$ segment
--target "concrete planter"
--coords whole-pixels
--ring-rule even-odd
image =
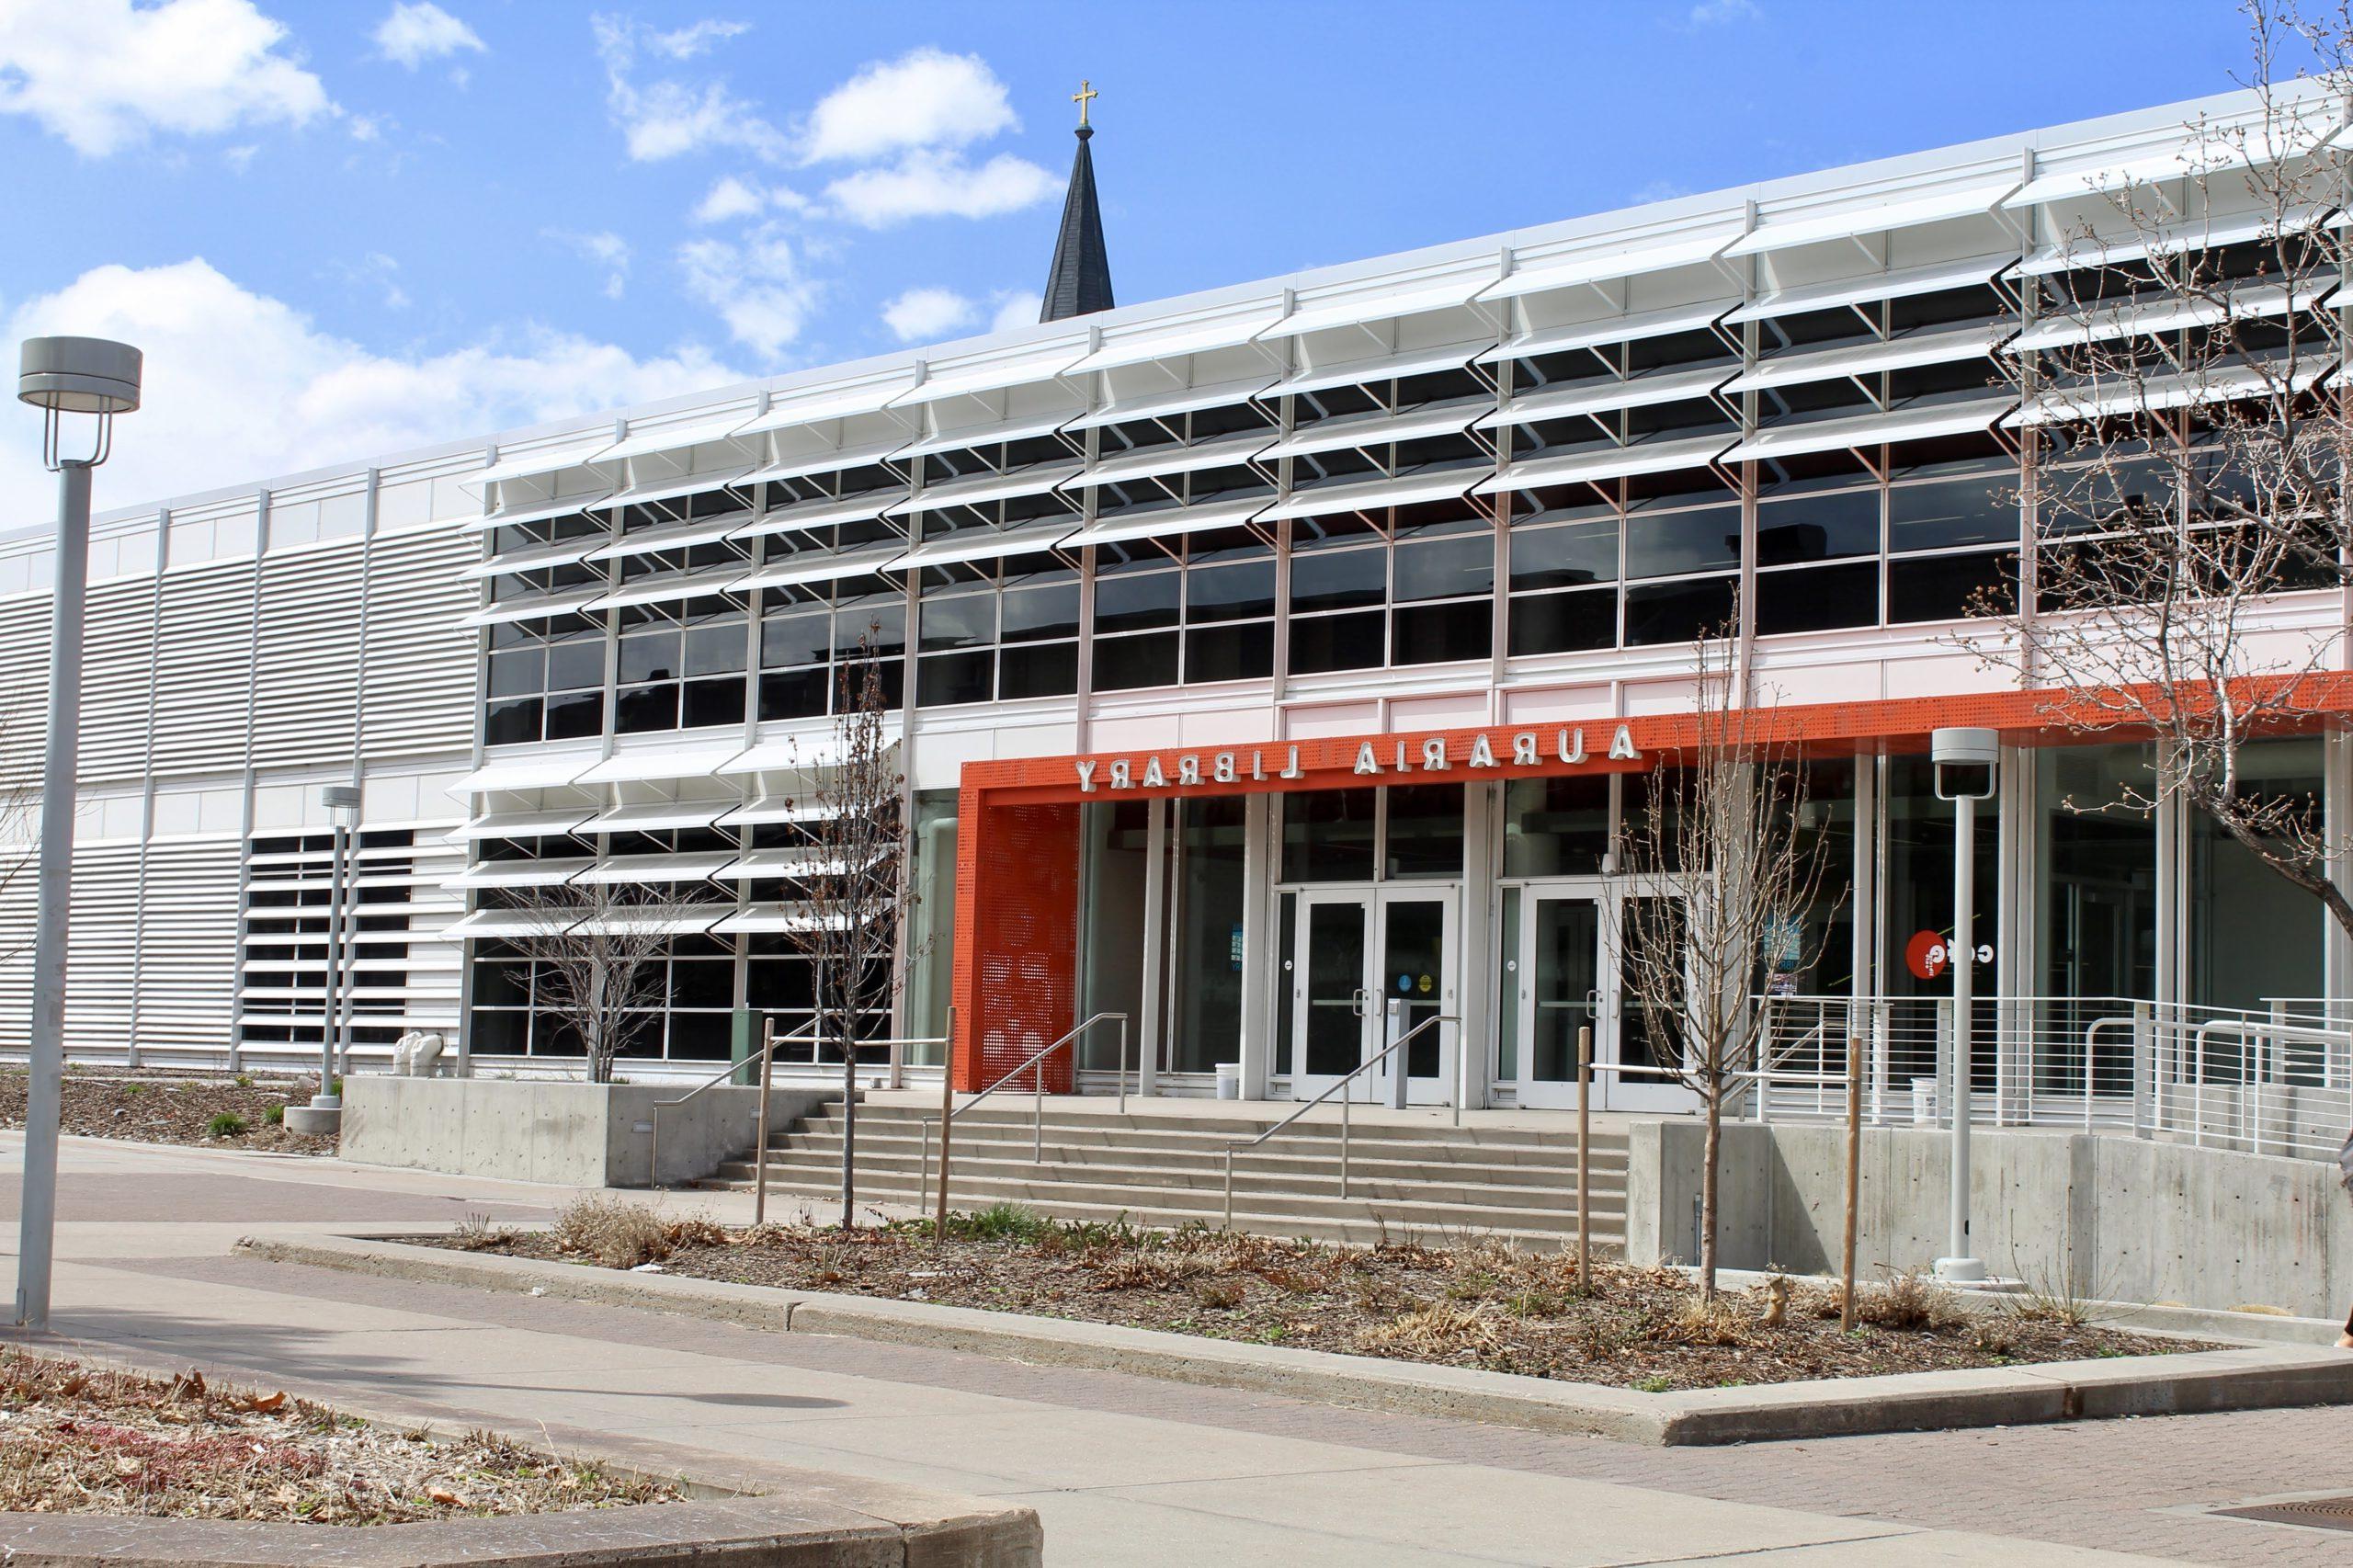
[[[1994,1274],[2069,1285],[2086,1296],[2224,1310],[2254,1302],[2302,1317],[2340,1318],[2353,1291],[2353,1211],[2333,1164],[2109,1135],[1984,1128],[1973,1129],[1972,1227],[1975,1253]],[[1820,1273],[1835,1268],[1844,1215],[1845,1129],[1826,1125],[1726,1123],[1722,1148],[1721,1261],[1725,1267]],[[1863,1132],[1858,1263],[1864,1275],[1927,1266],[1946,1249],[1950,1138],[1944,1129],[1872,1128]],[[1625,1252],[1631,1263],[1694,1262],[1693,1205],[1699,1191],[1703,1126],[1696,1119],[1631,1123]]]
[[[686,1095],[688,1085],[468,1078],[449,1079],[355,1075],[345,1079],[340,1154],[358,1162],[486,1177],[582,1187],[674,1186],[698,1180],[754,1149],[757,1089],[723,1084],[661,1114],[658,1171],[654,1170],[655,1108]],[[833,1092],[771,1087],[769,1131],[781,1131],[838,1095]]]

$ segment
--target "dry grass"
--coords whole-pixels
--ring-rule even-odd
[[[1876,1374],[2188,1348],[2086,1325],[1967,1312],[1951,1292],[1925,1277],[1898,1274],[1859,1289],[1859,1328],[1840,1333],[1836,1287],[1779,1278],[1703,1303],[1682,1272],[1597,1264],[1592,1289],[1581,1290],[1572,1257],[1520,1252],[1490,1237],[1462,1235],[1438,1246],[1400,1233],[1374,1247],[1338,1246],[1189,1227],[1164,1233],[1118,1224],[1055,1223],[1007,1205],[954,1219],[943,1243],[922,1222],[844,1231],[790,1224],[731,1232],[704,1220],[671,1221],[641,1204],[601,1199],[568,1210],[554,1233],[486,1241],[479,1228],[448,1244],[632,1267],[653,1259],[674,1275],[918,1301],[1654,1389]]]
[[[668,1259],[679,1247],[724,1245],[729,1233],[706,1216],[666,1217],[642,1203],[594,1194],[578,1199],[559,1211],[550,1234],[560,1251],[611,1268],[627,1269]],[[494,1250],[506,1244],[481,1231],[460,1227],[460,1244],[471,1250]]]
[[[0,1511],[116,1515],[351,1525],[563,1510],[678,1500],[683,1493],[667,1483],[611,1474],[594,1465],[550,1458],[485,1433],[438,1444],[420,1433],[394,1433],[302,1401],[210,1382],[194,1370],[170,1379],[97,1369],[0,1348]]]

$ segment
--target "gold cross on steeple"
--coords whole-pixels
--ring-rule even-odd
[[[1091,100],[1100,96],[1091,86],[1091,82],[1083,79],[1081,93],[1073,96],[1073,101],[1080,107],[1080,127],[1086,127],[1089,123],[1089,108]]]

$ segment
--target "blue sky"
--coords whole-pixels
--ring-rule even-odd
[[[1191,4],[654,4],[585,8],[527,0],[0,0],[0,190],[13,219],[0,256],[0,312],[13,334],[77,330],[130,337],[150,350],[151,404],[123,433],[107,501],[162,495],[977,331],[1033,315],[1069,163],[1076,84],[1094,81],[1097,161],[1118,294],[1128,302],[1691,192],[2225,90],[2247,56],[2243,20],[2225,0],[1914,5],[1770,0],[1521,4],[1191,0]],[[46,510],[20,417],[0,443],[0,527]]]

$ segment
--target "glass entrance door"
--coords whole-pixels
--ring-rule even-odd
[[[1400,1034],[1433,1017],[1457,1015],[1457,892],[1423,885],[1409,888],[1322,890],[1302,893],[1292,959],[1293,1097],[1316,1095],[1377,1053],[1386,1040],[1391,1001],[1396,1002]],[[1449,1104],[1458,1030],[1440,1023],[1405,1047],[1408,1104]],[[1359,1079],[1350,1096],[1362,1102],[1390,1103],[1394,1059]]]
[[[1367,982],[1371,914],[1369,900],[1354,895],[1316,894],[1302,896],[1297,929],[1298,950],[1291,967],[1295,987],[1292,1088],[1295,1096],[1312,1096],[1362,1062],[1371,1006]]]
[[[1574,1107],[1576,1092],[1578,1032],[1582,1028],[1600,1029],[1602,1016],[1604,924],[1600,892],[1542,893],[1532,891],[1526,902],[1517,973],[1520,983],[1518,1039],[1523,1041],[1518,1099],[1524,1106]],[[1604,1042],[1596,1038],[1597,1059]]]
[[[1616,913],[1617,889],[1598,879],[1529,885],[1522,890],[1515,995],[1504,1000],[1518,1009],[1518,1069],[1517,1097],[1523,1107],[1575,1107],[1578,1030],[1592,1029],[1596,1108],[1674,1111],[1691,1108],[1697,1100],[1675,1080],[1648,1070],[1668,1064],[1674,1046],[1665,1028],[1655,1028],[1631,992],[1616,946],[1625,925]]]

